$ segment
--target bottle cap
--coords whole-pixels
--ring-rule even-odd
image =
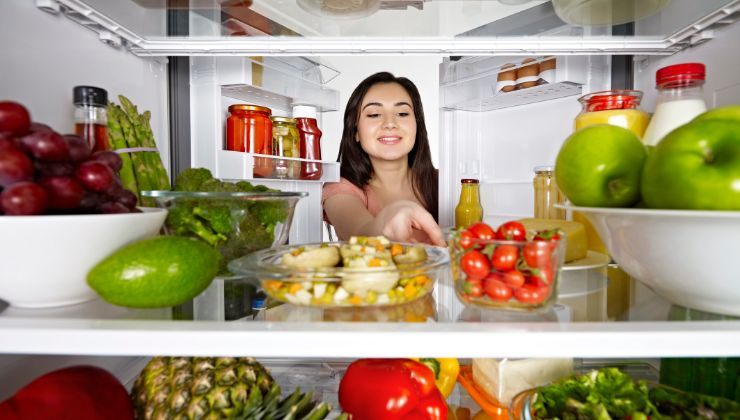
[[[656,85],[660,88],[673,88],[700,85],[705,81],[706,75],[706,66],[702,63],[683,63],[660,68],[656,73]]]
[[[550,173],[552,173],[555,167],[547,165],[549,166],[538,166],[534,167],[534,170],[535,174]]]
[[[293,105],[293,118],[311,118],[316,119],[317,115],[317,111],[315,106],[307,105]]]
[[[461,179],[461,183],[464,184],[478,184],[479,182],[479,180],[477,179]]]
[[[101,88],[90,86],[75,86],[73,89],[73,100],[75,105],[91,105],[103,107],[106,107],[108,103],[107,91]]]

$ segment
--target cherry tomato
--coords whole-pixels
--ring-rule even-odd
[[[490,271],[491,267],[488,258],[480,252],[475,250],[470,250],[460,259],[460,267],[469,279],[482,279],[486,277]]]
[[[513,270],[505,273],[500,273],[501,279],[506,285],[514,289],[521,287],[525,282],[525,278],[524,274],[517,270]]]
[[[476,245],[476,236],[472,233],[464,229],[460,234],[459,244],[463,249],[468,250]]]
[[[520,223],[515,221],[511,221],[503,224],[499,227],[496,233],[496,239],[505,240],[513,240],[522,241],[526,239],[526,230],[524,226]]]
[[[467,279],[463,286],[463,293],[470,297],[478,297],[482,296],[484,292],[481,279]]]
[[[550,294],[550,290],[549,286],[545,286],[537,287],[529,284],[525,284],[525,285],[515,290],[513,294],[514,294],[515,299],[523,303],[530,304],[535,304],[544,302]]]
[[[552,284],[553,278],[553,270],[551,265],[548,264],[540,268],[535,268],[527,279],[529,284],[538,285],[547,285]]]
[[[540,231],[535,235],[534,240],[539,241],[555,240],[556,241],[561,238],[560,231],[556,229],[552,229],[550,230],[544,230]]]
[[[485,280],[483,285],[485,293],[491,300],[500,301],[506,301],[510,300],[513,294],[512,289],[501,281],[491,278]]]
[[[550,264],[552,250],[549,242],[543,241],[534,241],[532,242],[528,242],[523,248],[522,255],[523,253],[524,260],[529,267],[536,268],[540,268]]]
[[[513,245],[500,245],[495,248],[491,257],[491,261],[494,269],[498,271],[509,271],[514,269],[519,255],[519,252],[517,247]]]
[[[496,232],[490,226],[486,224],[481,222],[477,222],[469,226],[469,227],[466,229],[476,237],[483,240],[493,240],[496,236]]]

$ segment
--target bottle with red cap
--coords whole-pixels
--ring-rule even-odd
[[[656,72],[656,83],[658,91],[658,97],[655,112],[646,130],[643,141],[646,145],[655,145],[666,135],[676,128],[687,123],[700,114],[706,111],[707,107],[703,97],[703,86],[705,82],[705,65],[701,63],[685,63],[668,66],[660,69]]]

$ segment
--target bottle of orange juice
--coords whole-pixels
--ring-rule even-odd
[[[575,129],[578,130],[585,127],[598,124],[606,124],[619,126],[628,129],[642,139],[650,120],[649,114],[639,108],[642,97],[642,92],[634,90],[612,90],[592,93],[581,97],[579,101],[582,105],[582,110],[575,120]],[[618,317],[628,309],[631,292],[631,282],[628,275],[618,268],[609,268],[608,273],[610,281],[607,291],[607,313],[610,318]],[[594,227],[582,213],[573,211],[573,220],[584,224],[588,243],[588,249],[602,253],[607,253],[606,248]]]

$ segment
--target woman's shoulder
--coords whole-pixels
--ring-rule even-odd
[[[328,183],[324,184],[322,192],[322,202],[333,196],[340,194],[346,194],[355,196],[361,199],[366,206],[367,204],[367,194],[363,189],[355,185],[347,179],[342,177],[339,182],[333,183]]]

